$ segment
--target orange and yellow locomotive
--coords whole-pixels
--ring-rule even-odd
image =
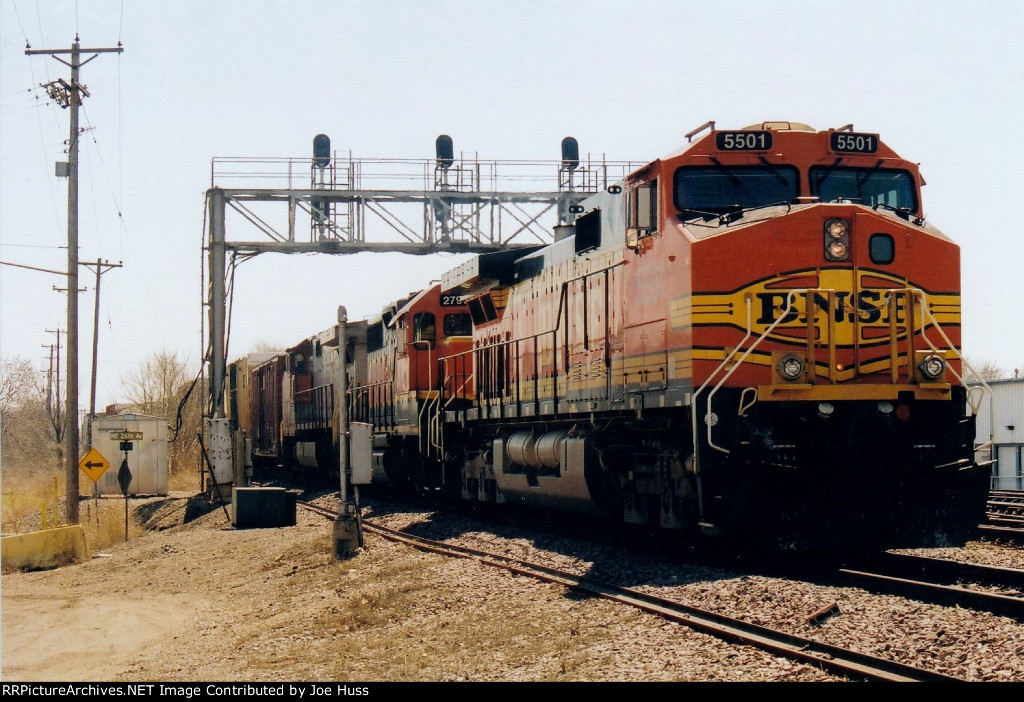
[[[797,122],[768,122],[736,130],[715,130],[712,122],[691,133],[684,151],[639,168],[621,182],[579,201],[551,244],[475,256],[420,292],[387,307],[378,318],[354,325],[347,343],[348,417],[369,427],[359,454],[373,457],[373,476],[470,500],[596,512],[630,522],[739,539],[775,548],[847,547],[865,549],[964,543],[984,518],[989,468],[974,463],[974,407],[980,399],[962,383],[959,248],[924,219],[919,171],[874,135],[845,129],[818,131]],[[337,372],[338,340],[330,329],[255,368],[249,412],[256,451],[336,473],[338,432],[331,384]]]
[[[677,155],[650,163],[612,187],[581,202],[573,225],[561,228],[553,244],[522,255],[488,254],[456,269],[442,280],[443,293],[461,295],[474,318],[474,350],[442,359],[441,375],[476,374],[473,403],[445,414],[441,460],[464,498],[592,509],[621,515],[626,521],[740,537],[780,547],[921,545],[962,542],[983,518],[989,471],[974,464],[974,424],[961,374],[959,250],[953,242],[923,220],[919,171],[873,135],[845,130],[817,131],[798,123],[769,122],[733,131],[708,130]]]

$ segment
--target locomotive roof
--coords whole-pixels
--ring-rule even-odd
[[[429,293],[440,286],[436,283],[420,291],[407,300],[395,313],[393,317],[388,321],[387,326],[392,329],[397,323],[399,319],[412,310],[415,305]]]
[[[767,121],[750,125],[737,129],[717,129],[714,122],[709,122],[697,129],[693,130],[686,135],[688,142],[678,150],[661,160],[673,159],[685,155],[714,155],[722,153],[717,144],[718,135],[743,132],[750,133],[764,132],[779,136],[786,148],[795,148],[798,143],[803,149],[814,142],[815,138],[819,139],[820,149],[824,155],[830,144],[828,135],[835,133],[852,135],[867,134],[853,131],[853,124],[819,131],[805,123],[786,121]],[[877,140],[876,150],[866,153],[847,151],[836,152],[828,151],[828,155],[845,157],[868,156],[885,159],[900,159],[900,156],[884,143],[878,134],[869,134]],[[735,154],[744,153],[751,155],[766,154],[778,150],[770,146],[764,150],[752,149],[738,149],[731,152]],[[627,180],[635,179],[651,166],[645,166],[629,176]]]

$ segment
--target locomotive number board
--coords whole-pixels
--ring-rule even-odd
[[[458,295],[452,295],[441,295],[440,300],[440,304],[442,307],[461,306],[466,305],[465,297]]]
[[[770,149],[772,145],[772,136],[770,132],[764,131],[742,131],[738,132],[718,132],[716,136],[716,146],[718,150],[729,151],[756,151]]]
[[[860,153],[876,153],[879,139],[877,134],[856,133],[848,132],[835,132],[830,135],[830,147],[832,151],[837,152]]]

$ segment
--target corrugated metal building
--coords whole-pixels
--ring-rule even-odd
[[[982,401],[978,411],[976,445],[992,442],[990,448],[978,452],[977,460],[994,460],[992,484],[992,489],[1024,489],[1024,377],[989,381],[992,393]]]
[[[117,477],[122,461],[126,456],[132,477],[128,490],[129,495],[166,495],[168,491],[168,423],[165,418],[125,413],[119,415],[96,417],[92,425],[92,447],[111,464],[96,483],[83,476],[80,482],[81,495],[92,495],[98,487],[98,495],[122,495]],[[132,447],[127,451],[122,451],[122,445]]]

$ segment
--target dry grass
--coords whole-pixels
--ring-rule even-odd
[[[191,466],[179,468],[172,465],[169,473],[168,480],[168,490],[173,492],[186,491],[197,491],[201,489],[199,476],[195,466]]]
[[[63,523],[63,487],[55,474],[44,473],[19,477],[9,474],[4,475],[2,494],[0,502],[0,527],[4,533],[16,533],[54,527]]]
[[[120,497],[107,497],[96,500],[83,500],[80,505],[80,522],[85,532],[86,542],[90,552],[95,554],[115,544],[125,542],[125,500]],[[133,539],[145,534],[146,530],[139,524],[133,503],[129,499],[128,520],[128,538]]]
[[[2,481],[2,503],[0,507],[0,525],[4,534],[29,532],[66,525],[65,478],[63,471],[55,468],[41,470],[35,467],[29,470],[19,465],[17,468],[5,468]],[[80,506],[80,522],[85,531],[87,544],[92,553],[125,540],[124,499],[119,496],[108,496],[97,499],[92,498],[82,499]],[[195,466],[191,465],[178,469],[172,469],[168,477],[168,490],[174,492],[199,491],[199,479]],[[133,513],[133,500],[129,500],[128,539],[142,535],[146,531]],[[80,475],[81,481],[90,482],[86,476]]]
[[[7,473],[4,477],[0,510],[3,534],[32,532],[66,525],[65,485],[62,477],[53,473],[28,476]],[[79,509],[80,523],[84,530],[87,546],[92,554],[103,550],[114,544],[125,541],[125,526],[124,499],[120,497],[100,497],[81,500]],[[135,514],[134,500],[129,500],[128,535],[129,539],[137,538],[145,533]]]

